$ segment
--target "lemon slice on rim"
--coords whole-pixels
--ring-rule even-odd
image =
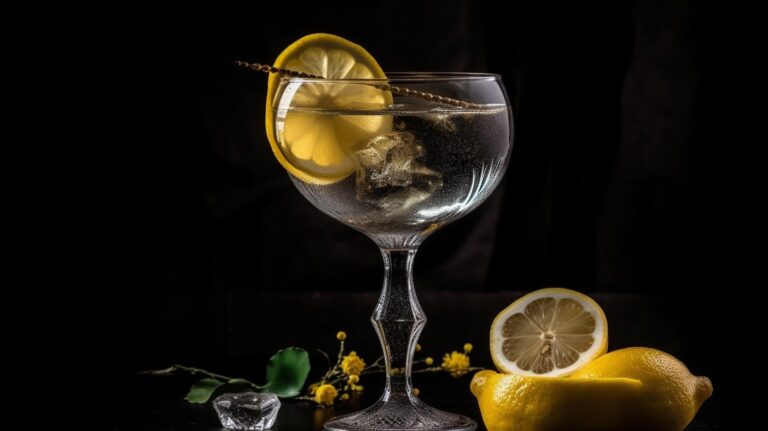
[[[497,315],[491,327],[490,338],[490,346],[492,358],[498,369],[504,372],[525,375],[552,376],[567,376],[607,351],[608,327],[604,313],[598,304],[587,296],[572,290],[560,288],[548,288],[531,292],[514,302]]]
[[[286,170],[303,181],[314,184],[328,184],[343,180],[355,171],[355,163],[352,154],[369,140],[392,129],[392,117],[383,115],[342,115],[343,110],[379,110],[387,108],[392,102],[391,93],[370,85],[315,81],[289,83],[280,101],[281,117],[276,124],[273,104],[280,84],[280,75],[270,74],[268,82],[266,109],[266,127],[268,140],[277,159]],[[278,56],[273,66],[324,77],[328,79],[386,79],[385,74],[373,57],[362,47],[338,36],[321,33],[306,35],[289,46]]]

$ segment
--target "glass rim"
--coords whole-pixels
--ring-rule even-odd
[[[387,78],[350,78],[332,79],[308,77],[302,77],[280,76],[280,82],[307,82],[330,83],[389,83],[393,82],[412,83],[442,82],[461,81],[501,81],[501,74],[464,72],[392,72],[386,74]]]

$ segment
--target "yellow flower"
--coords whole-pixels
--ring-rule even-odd
[[[353,375],[359,375],[363,370],[366,364],[361,357],[357,356],[356,352],[352,351],[349,355],[345,356],[342,361],[341,367],[345,374],[352,376]]]
[[[464,352],[468,354],[472,352],[473,348],[473,346],[471,343],[467,343],[463,346]]]
[[[348,378],[348,382],[351,384],[355,384],[359,382],[359,376],[357,375],[350,375]]]
[[[412,392],[414,396],[417,396],[417,398],[420,394],[420,390],[417,388],[413,388]]]
[[[425,360],[426,365],[429,366],[433,365],[434,361],[432,357],[427,357]]]
[[[444,357],[441,366],[444,370],[450,373],[452,377],[457,378],[462,376],[467,373],[470,365],[470,361],[468,356],[462,353],[455,351],[449,354],[446,353]]]
[[[349,394],[345,393],[341,395],[340,398],[341,401],[345,401],[349,399]]]
[[[344,331],[339,331],[336,335],[337,340],[342,341],[343,341],[346,339],[347,335]]]
[[[359,392],[363,391],[364,387],[361,385],[350,385],[350,389],[355,392]]]
[[[420,344],[417,343],[415,347],[415,351],[417,352],[421,351],[422,348]]]
[[[313,383],[309,385],[308,390],[308,391],[310,395],[314,395],[317,389],[320,385],[319,383]]]
[[[315,391],[314,399],[318,404],[332,406],[337,395],[337,390],[333,385],[327,384],[323,384],[317,388],[316,393]]]

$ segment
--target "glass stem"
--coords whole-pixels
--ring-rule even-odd
[[[401,397],[412,398],[411,371],[413,355],[418,338],[426,322],[426,318],[416,296],[412,279],[412,268],[417,249],[382,249],[385,269],[384,285],[378,302],[371,319],[382,344],[386,366],[386,386],[382,400],[386,402],[393,397]]]

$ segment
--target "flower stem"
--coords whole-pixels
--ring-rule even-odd
[[[378,358],[371,364],[364,369],[379,367],[383,367],[383,366],[380,362],[384,360],[384,356],[383,355]]]
[[[343,381],[344,380],[344,376],[342,376],[334,379],[333,380],[325,381],[325,384],[335,385],[335,384]]]
[[[152,375],[156,376],[173,375],[184,373],[194,376],[203,376],[219,380],[226,381],[234,380],[233,378],[225,375],[210,372],[202,369],[175,364],[165,369],[157,370],[151,370],[139,372],[140,375]],[[243,380],[255,387],[258,385],[244,379],[238,379]]]
[[[330,359],[327,353],[322,350],[318,349],[315,349],[324,356],[327,362],[329,369],[331,369],[331,364]]]
[[[321,380],[324,382],[330,379],[337,371],[342,361],[345,343],[342,339],[340,342],[340,348],[337,356],[337,360],[335,364],[331,368],[330,365],[328,370]]]
[[[433,372],[438,372],[443,370],[441,367],[437,366],[433,367],[430,367],[422,369],[417,370],[413,370],[412,373],[416,373]]]

